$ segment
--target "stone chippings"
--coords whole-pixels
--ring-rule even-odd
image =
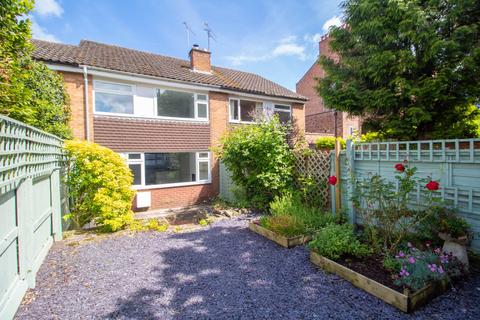
[[[249,231],[246,216],[241,216],[217,222],[207,227],[187,233],[162,233],[148,232],[131,235],[113,236],[103,240],[85,242],[75,246],[69,246],[61,242],[54,245],[38,274],[36,288],[28,293],[15,319],[477,319],[480,312],[480,279],[476,277],[455,292],[451,291],[411,315],[406,315],[334,275],[329,275],[315,268],[309,261],[307,248],[285,249]]]

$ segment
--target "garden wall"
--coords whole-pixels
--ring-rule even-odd
[[[62,236],[62,206],[67,206],[66,197],[62,200],[60,172],[62,140],[54,136],[4,116],[0,116],[0,319],[12,319],[27,289],[35,286],[35,276],[49,249],[55,240],[60,240]]]
[[[445,140],[423,141],[364,143],[355,144],[348,140],[346,150],[341,152],[340,159],[340,187],[342,209],[346,210],[351,223],[357,223],[358,217],[352,204],[351,197],[353,193],[352,178],[362,179],[372,174],[378,174],[393,182],[397,182],[394,178],[396,174],[394,165],[406,159],[411,166],[418,167],[417,176],[423,178],[430,177],[441,184],[438,195],[444,200],[458,209],[460,215],[465,218],[472,228],[475,235],[470,248],[479,253],[480,251],[480,139],[466,139],[462,140]],[[411,195],[411,202],[413,206],[422,206],[424,185],[418,185],[415,193]],[[335,211],[335,188],[331,187],[332,210]],[[335,160],[333,155],[331,161],[331,175],[335,174]]]

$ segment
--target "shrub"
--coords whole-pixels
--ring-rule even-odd
[[[66,217],[72,219],[75,227],[79,228],[92,221],[106,231],[117,231],[133,221],[133,213],[131,209],[134,192],[131,188],[133,177],[131,172],[120,155],[109,149],[94,143],[84,141],[70,140],[65,143],[66,154],[69,164],[67,175],[67,183],[71,203],[70,207],[71,213]]]
[[[320,231],[309,245],[313,249],[321,255],[333,260],[337,260],[343,257],[348,256],[363,257],[369,255],[370,251],[368,247],[360,242],[355,235],[352,226],[348,224],[338,225],[339,224],[330,223],[322,229]]]
[[[464,271],[463,265],[455,258],[450,254],[442,253],[439,248],[432,250],[429,247],[426,251],[421,251],[414,247],[409,243],[407,252],[400,251],[396,256],[396,258],[401,267],[400,271],[395,282],[398,285],[405,286],[415,291],[425,286],[433,281],[448,279],[462,275]]]
[[[384,140],[385,138],[384,134],[383,134],[379,132],[372,131],[361,135],[360,140],[360,142],[376,142]]]
[[[458,213],[454,209],[446,207],[438,206],[434,206],[429,209],[431,213],[421,224],[418,229],[418,232],[428,238],[435,239],[439,232],[449,234],[454,238],[459,238],[468,235],[470,226],[462,217],[458,216]]]
[[[335,137],[332,137],[329,136],[325,137],[321,137],[316,140],[315,143],[317,149],[326,149],[331,150],[335,149]],[[340,142],[341,148],[344,149],[346,145],[346,143],[344,139],[340,137],[337,138],[341,141]]]
[[[292,216],[285,215],[281,216],[264,216],[260,218],[260,225],[263,227],[283,236],[288,237],[293,237],[305,234],[304,233],[304,226],[301,220],[296,219]]]
[[[302,229],[300,234],[311,234],[322,228],[327,224],[331,222],[334,222],[335,218],[333,215],[321,212],[318,208],[311,207],[303,203],[300,195],[298,194],[287,193],[282,196],[276,197],[270,204],[270,211],[273,217],[286,216],[290,216]]]
[[[254,125],[242,125],[234,128],[223,137],[221,146],[214,149],[231,173],[233,181],[244,190],[252,205],[265,209],[273,198],[291,187],[294,157],[286,141],[287,130],[275,116],[271,121],[262,121]]]

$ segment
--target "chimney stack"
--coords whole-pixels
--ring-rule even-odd
[[[211,71],[211,54],[208,50],[204,49],[202,49],[196,44],[195,43],[189,53],[191,67],[193,71],[205,72],[210,73]]]

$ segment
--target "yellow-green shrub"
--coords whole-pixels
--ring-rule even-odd
[[[135,192],[131,189],[133,177],[124,160],[115,152],[107,148],[91,142],[73,140],[65,141],[66,154],[69,164],[67,178],[70,200],[70,214],[66,217],[72,219],[75,227],[79,228],[92,221],[106,231],[117,231],[133,221],[133,214],[131,206]]]
[[[335,137],[331,137],[327,136],[328,137],[319,137],[315,142],[317,149],[327,149],[331,150],[335,149]],[[346,144],[345,140],[343,138],[339,137],[337,138],[340,140],[341,148],[344,149]]]

